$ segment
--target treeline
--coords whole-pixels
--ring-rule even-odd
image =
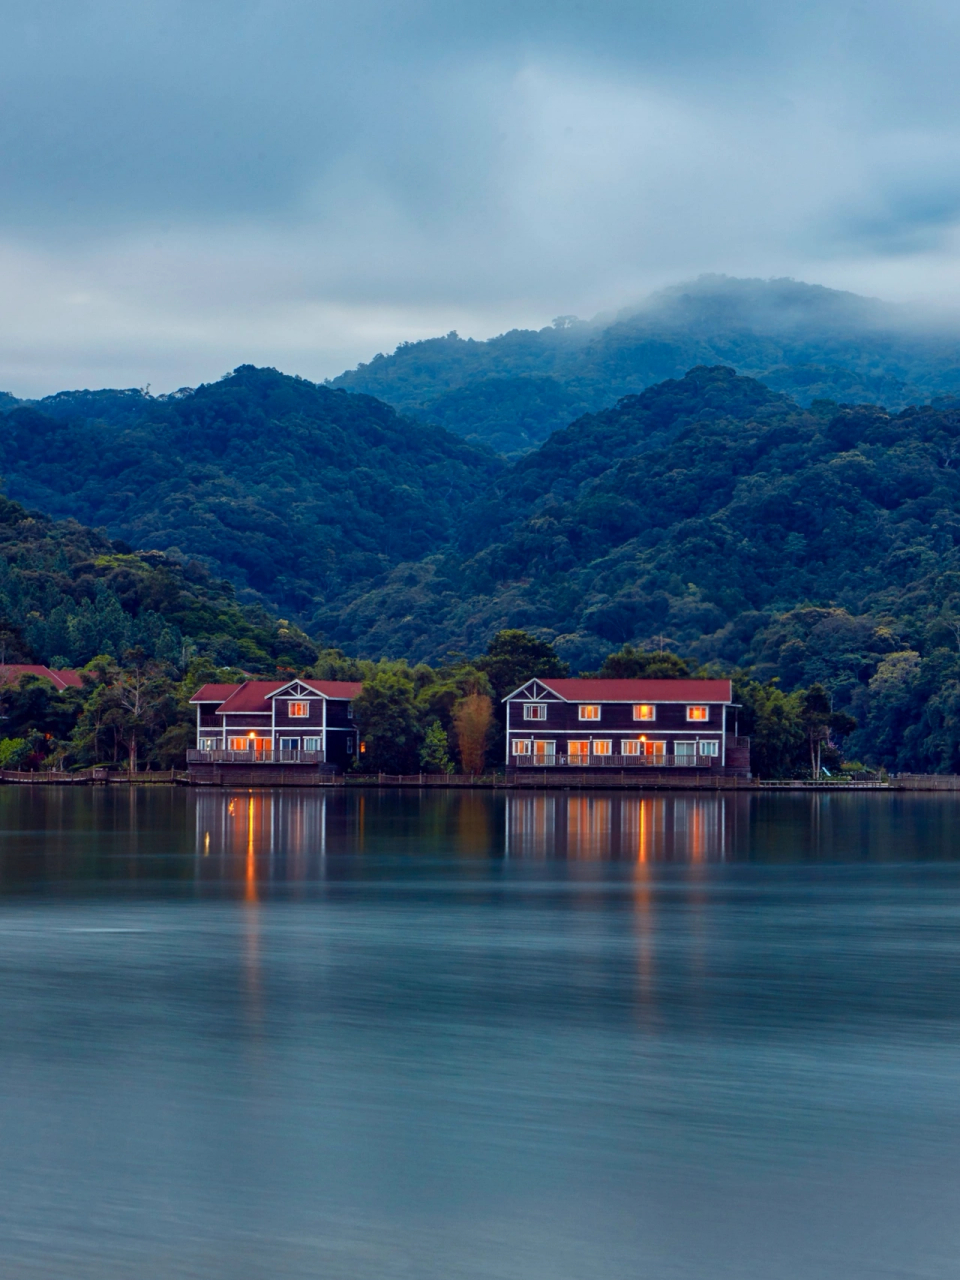
[[[355,719],[365,748],[355,766],[361,773],[479,773],[504,767],[505,716],[502,698],[532,677],[563,677],[570,672],[551,645],[519,629],[499,631],[482,654],[472,658],[457,656],[436,667],[399,660],[356,660],[335,649],[324,650],[298,674],[319,679],[363,680],[363,693],[355,704]],[[205,657],[193,657],[184,671],[134,648],[119,662],[107,654],[96,657],[81,670],[82,687],[57,692],[48,681],[28,675],[0,690],[0,768],[17,769],[109,767],[131,769],[184,767],[186,751],[195,743],[195,712],[188,700],[204,682],[235,683],[248,677],[240,668],[217,668]],[[740,709],[739,731],[752,737],[752,769],[763,777],[801,777],[839,768],[860,769],[860,764],[843,764],[844,744],[858,724],[849,714],[834,709],[822,684],[784,694],[775,679],[762,684],[743,672],[734,672],[734,690]],[[696,668],[672,653],[640,650],[628,645],[609,655],[595,675],[612,678],[716,676],[716,669]],[[294,675],[287,667],[273,672],[277,679]]]

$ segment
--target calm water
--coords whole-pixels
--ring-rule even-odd
[[[185,1277],[201,1280],[481,1280],[846,1280],[960,1276],[960,802],[948,796],[581,797],[576,795],[200,793],[169,789],[106,792],[0,787],[0,1274],[4,1280]]]

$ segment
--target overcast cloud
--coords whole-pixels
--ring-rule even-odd
[[[268,363],[319,380],[408,338],[456,330],[478,337],[572,312],[585,316],[637,300],[652,288],[705,272],[796,277],[886,297],[953,306],[960,284],[960,6],[944,3],[704,3],[691,0],[517,0],[467,5],[458,0],[270,0],[137,0],[0,0],[4,51],[0,87],[0,387],[28,396],[75,386],[152,385],[155,392],[214,378],[240,362]]]

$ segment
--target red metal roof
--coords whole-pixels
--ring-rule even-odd
[[[303,683],[330,698],[350,700],[359,697],[363,689],[362,682],[332,681],[304,680]]]
[[[256,713],[271,714],[271,704],[266,701],[267,695],[283,687],[288,681],[248,681],[241,685],[234,687],[234,692],[226,698],[218,709],[218,713]]]
[[[218,712],[234,713],[271,714],[270,696],[289,686],[295,682],[289,679],[282,681],[260,681],[252,680],[239,684],[206,684],[191,697],[191,704],[218,702]],[[362,691],[362,682],[322,681],[299,679],[299,683],[329,698],[350,700],[359,696]]]
[[[41,665],[27,664],[2,664],[0,668],[0,684],[16,684],[23,675],[31,675],[51,681],[59,691],[67,687],[82,687],[82,682],[78,671],[68,669],[54,670]]]
[[[205,684],[190,699],[190,703],[207,703],[214,702],[221,703],[242,686],[238,684]]]
[[[643,702],[724,703],[733,701],[731,681],[724,679],[624,679],[572,678],[560,679],[536,677],[538,682],[565,700],[572,702]]]

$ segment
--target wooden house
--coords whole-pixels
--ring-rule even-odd
[[[651,769],[669,770],[679,768],[749,776],[749,740],[737,737],[736,713],[730,680],[653,679],[533,678],[506,697],[506,766],[508,771],[522,768]]]
[[[264,781],[272,781],[269,770],[281,765],[288,776],[341,771],[353,764],[358,748],[352,704],[363,688],[359,682],[322,681],[300,678],[284,681],[247,681],[241,684],[207,684],[197,691],[190,700],[197,710],[196,747],[187,753],[188,768],[198,781],[207,775],[225,778],[243,772],[245,780],[251,772]]]

